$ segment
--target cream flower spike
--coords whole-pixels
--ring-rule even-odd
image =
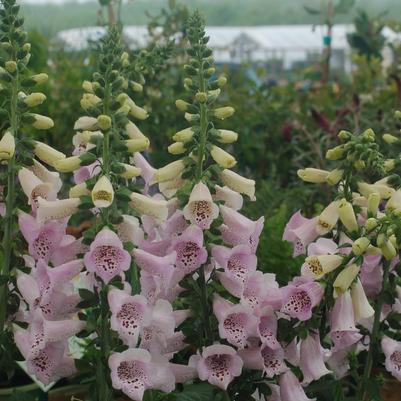
[[[71,172],[75,171],[79,169],[81,165],[81,158],[78,156],[72,156],[66,158],[60,159],[55,161],[53,165],[54,167],[58,172],[65,173]]]
[[[113,203],[114,197],[114,190],[112,184],[107,176],[101,176],[98,180],[93,188],[91,193],[92,201],[95,206],[99,208],[104,208],[108,207]]]
[[[178,189],[182,187],[186,182],[186,180],[182,180],[181,176],[177,176],[177,177],[171,180],[165,181],[158,184],[159,190],[166,198],[170,198],[174,196]]]
[[[220,177],[224,184],[234,191],[243,194],[247,195],[252,201],[256,200],[255,193],[255,181],[244,177],[230,170],[226,169],[222,171]]]
[[[329,176],[330,172],[324,170],[313,168],[307,168],[303,169],[299,169],[297,173],[298,175],[303,181],[311,183],[325,183],[328,176]]]
[[[161,220],[166,220],[168,216],[168,208],[166,200],[157,200],[147,196],[134,192],[130,194],[131,201],[130,205],[139,213],[147,215],[155,218]]]
[[[38,199],[37,220],[42,223],[52,220],[65,218],[70,216],[76,212],[80,203],[80,198],[70,198],[61,200],[49,201],[39,197]]]
[[[69,193],[69,197],[72,198],[78,198],[82,196],[89,195],[91,194],[91,192],[87,187],[86,182],[82,182],[82,183],[76,185],[70,188]]]
[[[6,131],[0,141],[0,160],[8,160],[12,158],[15,152],[15,139],[11,132],[7,131]]]
[[[333,201],[324,209],[318,218],[316,225],[316,230],[319,235],[324,235],[331,231],[336,224],[339,218],[339,214],[338,209],[339,201]]]
[[[219,214],[219,207],[214,203],[210,192],[208,187],[203,183],[199,181],[193,188],[189,198],[188,204],[183,208],[184,217],[192,223],[203,229],[209,229],[211,224],[213,220],[217,218]]]

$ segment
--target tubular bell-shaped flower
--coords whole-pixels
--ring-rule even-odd
[[[117,234],[107,228],[103,228],[96,236],[88,251],[84,256],[84,263],[87,270],[99,276],[106,284],[114,277],[129,269],[131,260],[131,256],[127,251],[123,249],[123,245]]]

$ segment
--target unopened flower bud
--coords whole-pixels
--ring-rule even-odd
[[[384,167],[386,172],[388,172],[392,171],[395,167],[395,159],[386,159],[384,163]]]
[[[109,116],[105,115],[99,115],[97,118],[97,124],[100,129],[105,131],[106,130],[110,129],[111,125],[111,119]]]
[[[185,168],[185,164],[183,160],[177,160],[157,170],[156,171],[154,175],[154,183],[158,183],[171,180],[175,178],[181,174]]]
[[[30,52],[31,48],[31,44],[29,43],[25,43],[22,47],[22,49],[26,52]]]
[[[235,110],[233,107],[227,106],[226,107],[222,107],[218,108],[213,111],[213,115],[217,118],[223,120],[227,118],[228,118],[234,114]]]
[[[54,166],[55,162],[60,159],[66,158],[66,155],[60,152],[55,149],[44,143],[40,142],[37,141],[35,145],[34,152],[37,158],[38,158],[42,161],[52,166]]]
[[[225,86],[227,82],[227,78],[224,76],[220,76],[217,80],[218,86],[221,87]]]
[[[0,141],[0,160],[8,160],[12,158],[15,152],[15,139],[13,135],[12,135],[10,131],[6,131]]]
[[[334,290],[336,295],[339,295],[347,291],[351,285],[358,275],[361,267],[355,264],[351,264],[350,266],[346,266],[338,275],[335,280],[333,284]]]
[[[328,178],[329,173],[328,171],[314,168],[304,168],[306,169],[301,169],[297,171],[298,176],[304,181],[306,182],[315,183],[322,183],[326,182],[327,176]]]
[[[327,175],[326,180],[327,183],[332,186],[338,184],[338,182],[342,179],[344,172],[344,170],[338,169],[334,169]]]
[[[173,140],[179,142],[187,142],[191,140],[194,134],[194,130],[191,128],[193,127],[189,127],[180,131],[173,135]]]
[[[200,118],[199,114],[193,114],[186,112],[184,116],[185,119],[189,122],[195,122],[199,120]]]
[[[235,132],[230,130],[218,129],[220,130],[215,130],[216,132],[216,140],[221,143],[228,144],[235,142],[238,138],[238,133]]]
[[[211,149],[210,154],[214,161],[219,165],[224,168],[229,168],[233,167],[236,163],[236,161],[234,157],[224,150],[219,147],[213,145]]]
[[[17,63],[14,61],[7,61],[5,64],[5,68],[8,72],[12,74],[13,73],[17,70]]]
[[[183,142],[176,142],[168,146],[168,151],[170,154],[177,155],[185,153],[186,149],[185,146]]]
[[[345,151],[344,145],[339,145],[334,148],[330,149],[326,152],[326,159],[331,160],[337,160],[341,159],[344,155]]]
[[[54,123],[52,119],[46,116],[45,116],[38,114],[32,114],[30,115],[34,118],[34,122],[32,124],[33,127],[40,130],[46,130],[52,128],[54,125]]]
[[[130,112],[132,116],[140,120],[144,120],[148,118],[149,116],[148,112],[143,108],[135,104],[131,105],[130,106]]]
[[[370,240],[366,237],[361,237],[354,241],[354,242],[352,245],[352,250],[354,254],[358,256],[363,254],[367,248],[370,244]]]
[[[375,229],[378,225],[378,221],[374,218],[370,218],[366,220],[365,225],[366,230],[369,232]]]
[[[394,115],[396,116],[394,117],[400,120],[401,120],[401,111],[397,111],[399,110],[395,111]]]
[[[196,100],[200,103],[202,103],[206,102],[207,98],[207,94],[204,92],[197,92],[195,96]]]
[[[397,251],[396,248],[392,242],[388,239],[386,240],[385,240],[381,243],[380,248],[383,255],[387,260],[391,260],[392,259],[397,255]]]
[[[35,75],[34,75],[30,77],[33,81],[38,84],[42,84],[48,81],[48,75],[45,73],[40,73]]]
[[[339,138],[343,140],[349,140],[352,136],[352,135],[349,131],[341,130],[338,135]]]
[[[63,173],[72,172],[80,168],[81,164],[81,160],[79,156],[71,156],[71,157],[59,159],[60,160],[56,160],[53,166],[57,171]]]
[[[82,88],[87,92],[93,94],[94,92],[93,86],[92,82],[88,81],[89,80],[84,80],[82,84]]]
[[[140,83],[133,81],[131,81],[131,87],[134,92],[138,92],[139,93],[143,91],[143,87]]]
[[[375,192],[374,192],[370,194],[369,193],[368,202],[368,206],[367,211],[368,209],[368,215],[372,216],[376,216],[380,202],[381,198],[379,193]]]
[[[46,100],[46,96],[42,93],[38,92],[39,93],[32,93],[24,98],[23,100],[25,104],[29,107],[33,107],[37,106],[41,104]]]
[[[175,104],[178,110],[185,112],[190,104],[190,103],[187,102],[181,99],[177,99],[179,100],[176,100]]]
[[[338,209],[339,217],[341,221],[348,231],[352,232],[357,231],[358,231],[358,225],[352,204],[345,199],[343,199],[339,202]]]
[[[388,134],[384,134],[382,138],[387,144],[391,144],[396,143],[400,141],[399,138],[398,138],[393,135],[386,133]]]
[[[148,138],[144,136],[143,138],[135,139],[129,139],[124,141],[124,143],[128,151],[133,153],[137,152],[141,152],[145,150],[150,146],[150,142]]]
[[[368,129],[364,131],[361,135],[362,137],[366,139],[370,142],[373,142],[375,139],[375,134],[373,130],[374,129],[369,128]]]
[[[127,164],[123,163],[120,163],[118,164],[124,168],[124,172],[120,173],[119,175],[126,179],[131,179],[140,175],[142,171],[141,168]]]
[[[222,182],[232,190],[239,193],[244,194],[249,196],[251,200],[255,200],[255,181],[244,177],[228,169],[224,169],[220,175]]]
[[[354,167],[358,170],[363,170],[366,166],[366,164],[364,160],[359,159],[354,162]]]

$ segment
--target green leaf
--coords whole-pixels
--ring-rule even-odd
[[[26,392],[14,391],[11,397],[10,396],[10,401],[35,401],[36,398],[32,395]]]
[[[176,400],[179,401],[213,401],[213,395],[216,389],[216,388],[211,385],[207,383],[201,383],[199,384],[193,384],[186,386],[182,392],[178,394]]]

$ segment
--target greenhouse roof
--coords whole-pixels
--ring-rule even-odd
[[[267,51],[279,51],[294,50],[317,51],[323,47],[323,40],[326,30],[325,26],[297,25],[278,25],[280,26],[218,27],[212,26],[207,28],[207,33],[210,37],[210,46],[215,50],[228,50],[241,44],[250,46],[252,48]],[[76,50],[82,50],[88,46],[88,41],[99,39],[104,33],[104,28],[100,27],[91,27],[87,28],[78,28],[66,30],[59,32],[57,36],[57,40],[66,45],[67,49]],[[143,47],[148,42],[149,38],[147,27],[143,26],[126,26],[124,29],[124,36],[132,48]],[[353,25],[339,25],[334,25],[332,37],[332,49],[346,50],[348,46],[346,37],[348,33],[353,31]],[[385,28],[383,32],[386,37],[391,41],[401,38],[389,28]]]

